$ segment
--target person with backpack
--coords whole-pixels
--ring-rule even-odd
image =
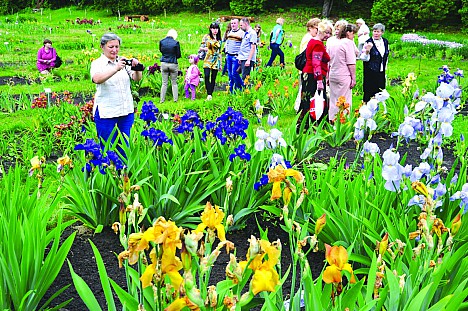
[[[318,30],[317,35],[308,42],[306,49],[306,64],[302,71],[302,88],[301,101],[298,113],[299,117],[297,121],[297,133],[299,134],[303,119],[306,118],[304,127],[305,131],[309,128],[310,124],[308,115],[311,107],[311,100],[317,91],[321,91],[321,95],[323,96],[323,102],[325,105],[322,115],[313,120],[316,125],[329,114],[326,105],[327,100],[326,93],[326,79],[328,71],[328,63],[330,59],[325,47],[324,43],[332,34],[333,30],[333,26],[328,20],[322,20],[317,26]]]
[[[276,20],[276,24],[272,31],[270,35],[270,46],[271,52],[272,50],[271,56],[267,64],[266,63],[266,67],[270,67],[275,59],[279,54],[280,58],[280,66],[284,68],[285,64],[284,56],[284,52],[281,49],[281,45],[284,40],[284,31],[283,29],[284,19],[280,17]]]

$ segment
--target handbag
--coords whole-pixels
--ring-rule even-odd
[[[61,58],[57,55],[56,54],[56,58],[54,68],[59,68],[62,64],[63,62]]]
[[[311,98],[310,103],[310,109],[309,111],[311,116],[313,120],[319,120],[322,115],[324,111],[325,106],[325,102],[323,96],[323,94],[321,94],[319,90],[316,90],[314,97]],[[323,93],[323,89],[322,92]]]
[[[304,51],[299,54],[295,57],[295,67],[300,71],[302,71],[306,64],[306,48]]]

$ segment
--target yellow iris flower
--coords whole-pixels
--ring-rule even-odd
[[[273,187],[272,191],[271,200],[279,199],[282,195],[281,186],[281,182],[285,181],[287,177],[291,176],[294,177],[297,182],[302,183],[304,180],[303,174],[298,171],[291,169],[286,169],[280,164],[273,169],[268,172],[269,183],[273,183]]]
[[[351,274],[351,278],[350,283],[356,283],[351,265],[347,263],[348,259],[348,254],[346,250],[343,246],[331,246],[325,243],[326,249],[326,259],[330,266],[327,267],[323,274],[323,281],[328,284],[333,283],[341,283],[342,279],[341,271],[347,271]]]
[[[193,311],[197,311],[201,309],[197,306],[197,305],[190,301],[188,297],[183,297],[175,300],[164,310],[167,311],[179,311],[185,308],[186,306],[189,310]]]
[[[216,204],[214,208],[208,201],[203,212],[202,211],[201,219],[202,223],[199,224],[194,232],[203,232],[207,228],[213,231],[216,230],[218,237],[221,241],[226,241],[225,233],[225,229],[222,223],[224,219],[225,214]]]
[[[139,251],[149,248],[149,241],[153,242],[157,244],[162,244],[165,251],[170,251],[175,254],[176,248],[182,248],[182,243],[180,237],[183,229],[176,226],[174,222],[165,220],[164,217],[159,217],[156,221],[153,226],[147,229],[143,235],[137,249]]]
[[[163,277],[166,275],[170,278],[171,284],[175,289],[179,289],[183,279],[179,272],[182,268],[182,263],[179,258],[169,251],[169,252],[164,251],[161,260],[161,272]],[[140,278],[140,280],[142,283],[142,287],[145,288],[152,284],[153,277],[156,273],[156,264],[157,260],[155,251],[154,249],[150,252],[151,264],[147,266],[144,272]]]
[[[459,230],[461,226],[461,215],[459,212],[452,222],[451,231],[452,235],[455,235]]]
[[[275,269],[270,267],[266,264],[262,264],[254,273],[251,283],[251,288],[254,295],[258,294],[260,292],[264,291],[273,292],[276,285],[280,284],[279,280],[279,276]]]

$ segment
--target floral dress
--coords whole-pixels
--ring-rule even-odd
[[[208,49],[207,54],[204,60],[203,67],[204,68],[208,68],[214,70],[221,70],[221,55],[220,51],[221,45],[221,41],[215,40],[217,39],[212,39],[208,36],[206,43],[206,45]]]

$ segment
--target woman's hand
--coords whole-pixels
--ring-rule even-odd
[[[126,59],[122,58],[119,58],[117,64],[116,62],[116,67],[117,71],[116,72],[121,70],[121,69],[125,68],[126,64]]]

